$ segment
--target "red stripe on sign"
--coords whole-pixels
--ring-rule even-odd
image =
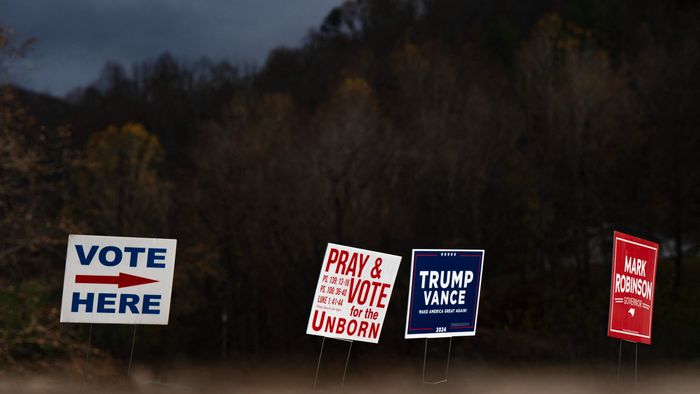
[[[120,272],[117,276],[91,275],[76,275],[75,280],[76,283],[87,284],[114,284],[118,285],[118,288],[128,287],[141,285],[158,282],[158,280],[132,275]]]
[[[119,284],[119,276],[91,275],[76,275],[75,281],[76,283],[91,284]]]

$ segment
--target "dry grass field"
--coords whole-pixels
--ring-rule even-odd
[[[632,368],[624,370],[625,376],[618,382],[615,367],[590,368],[581,372],[569,369],[520,367],[503,369],[480,367],[470,368],[465,365],[459,365],[451,369],[448,383],[436,385],[421,385],[421,373],[414,368],[396,366],[370,372],[349,372],[343,392],[352,393],[529,393],[536,394],[553,393],[700,393],[700,375],[693,366],[650,371],[640,370],[639,380],[635,388]],[[86,378],[84,374],[71,372],[69,367],[54,373],[41,373],[28,371],[12,372],[0,372],[0,393],[36,393],[67,394],[90,393],[112,394],[131,393],[300,393],[313,392],[313,365],[291,365],[223,367],[192,367],[172,368],[157,373],[139,366],[134,367],[128,378],[112,366],[96,366],[100,371]],[[341,392],[339,370],[320,379],[316,393]]]

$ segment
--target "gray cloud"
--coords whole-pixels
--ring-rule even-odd
[[[21,36],[35,36],[38,40],[30,57],[18,64],[13,73],[15,80],[28,87],[61,95],[71,88],[88,83],[95,79],[104,63],[109,60],[128,64],[157,56],[166,50],[178,58],[193,59],[203,56],[237,62],[263,63],[268,52],[278,45],[298,46],[309,29],[318,26],[327,13],[343,0],[70,0],[0,0],[0,25],[10,26]]]

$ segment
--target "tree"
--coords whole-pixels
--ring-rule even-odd
[[[79,220],[86,231],[97,234],[117,234],[127,236],[162,236],[168,233],[167,221],[169,194],[169,185],[159,174],[159,167],[165,157],[157,137],[150,133],[140,124],[128,123],[120,127],[111,126],[104,130],[92,134],[85,147],[75,179],[77,186],[70,212]]]
[[[697,153],[700,149],[700,134],[698,128],[700,116],[696,108],[700,97],[697,87],[700,83],[700,46],[697,17],[685,16],[679,23],[680,37],[670,37],[667,43],[662,43],[663,37],[648,41],[647,46],[632,64],[635,70],[633,86],[640,100],[643,114],[651,127],[652,133],[648,158],[655,187],[650,195],[658,206],[654,209],[660,228],[672,242],[674,255],[674,273],[673,286],[676,291],[681,283],[685,256],[694,248],[698,238],[698,222],[695,218],[700,212],[700,168],[697,161]]]
[[[298,321],[301,317],[286,307],[293,299],[302,304],[306,280],[293,280],[315,252],[312,229],[317,227],[314,189],[311,184],[304,147],[311,140],[299,126],[299,110],[288,95],[277,93],[260,96],[241,91],[230,104],[221,120],[202,124],[202,140],[192,153],[196,168],[193,189],[198,191],[188,204],[195,213],[196,232],[221,273],[214,283],[219,290],[215,297],[222,314],[231,318],[224,323],[222,354],[227,355],[231,349],[241,352],[257,352],[262,347],[279,349],[289,345],[288,333],[293,331],[287,320],[281,321],[277,318],[281,313],[295,315],[290,321]],[[261,326],[269,329],[269,341],[261,341]],[[289,303],[276,302],[281,292]]]
[[[397,105],[393,106],[396,128],[402,132],[397,135],[400,147],[403,179],[412,179],[401,186],[420,205],[411,209],[422,213],[415,217],[430,230],[421,236],[435,242],[445,240],[453,244],[481,243],[497,231],[495,218],[501,215],[494,199],[488,196],[491,190],[509,181],[499,175],[514,162],[514,144],[518,129],[510,125],[519,122],[520,114],[513,100],[508,97],[509,78],[498,62],[472,47],[451,53],[439,43],[430,43],[419,46],[408,44],[392,55],[392,69],[399,88],[395,98]]]
[[[0,83],[0,270],[3,274],[0,278],[0,313],[2,320],[0,327],[0,362],[20,360],[24,358],[34,359],[48,353],[59,353],[69,345],[56,329],[58,314],[55,308],[55,294],[59,294],[62,254],[65,249],[65,234],[71,223],[60,214],[64,203],[65,177],[72,164],[68,144],[69,132],[67,128],[49,129],[35,119],[17,97],[17,89]],[[5,82],[7,68],[14,59],[28,49],[30,42],[15,48],[9,29],[0,29],[0,68],[3,74],[0,82]]]
[[[9,277],[17,279],[24,273],[39,269],[34,263],[42,260],[38,255],[42,246],[49,248],[60,244],[56,237],[61,225],[58,218],[62,199],[63,176],[71,164],[67,144],[70,132],[65,128],[51,130],[39,123],[18,100],[15,88],[9,85],[0,85],[0,263]],[[26,41],[16,48],[11,30],[0,28],[0,67],[4,67],[15,58],[26,52],[33,41]],[[35,196],[42,196],[41,200]]]
[[[318,188],[319,206],[325,213],[322,217],[333,218],[329,229],[337,242],[356,242],[357,235],[364,232],[360,228],[364,222],[361,218],[378,206],[379,195],[370,187],[378,185],[387,166],[392,160],[395,149],[389,139],[390,133],[387,123],[382,118],[373,90],[363,78],[347,78],[341,84],[328,102],[320,108],[315,117],[316,139],[308,153]]]
[[[550,211],[561,212],[555,216],[543,216],[543,234],[558,234],[553,244],[546,245],[548,235],[542,239],[546,256],[561,250],[572,250],[576,266],[582,271],[578,278],[587,278],[591,258],[590,251],[591,238],[598,235],[599,228],[606,220],[603,199],[605,191],[598,188],[609,183],[605,179],[615,162],[615,146],[621,142],[616,131],[625,128],[625,106],[629,96],[623,77],[612,69],[606,52],[595,47],[590,32],[571,23],[566,23],[557,14],[549,14],[537,22],[531,36],[518,53],[519,93],[526,111],[528,121],[526,135],[528,160],[533,164],[535,198],[543,212]],[[558,256],[553,260],[560,260],[566,256]]]

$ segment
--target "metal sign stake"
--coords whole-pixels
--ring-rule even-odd
[[[353,340],[349,340],[337,338],[333,338],[341,341],[350,343],[347,355],[343,373],[341,383],[341,391],[343,391],[348,367],[350,359],[351,352],[352,350]],[[324,335],[323,339],[317,365],[314,381],[313,390],[316,391],[317,384],[320,368],[326,337]]]
[[[447,381],[449,372],[450,360],[451,354],[452,338],[454,337],[450,337],[449,342],[448,348],[447,361],[445,373],[445,381]]]
[[[346,375],[347,370],[350,358],[353,342],[354,341],[350,340],[350,345],[349,347],[345,365],[341,383],[341,392],[344,391],[344,387]]]
[[[619,382],[621,375],[621,361],[622,345],[623,341],[621,338],[620,340],[619,346],[618,363],[617,379]]]
[[[128,366],[127,371],[127,378],[130,374],[130,371],[133,359],[134,349],[136,334],[136,325],[134,325],[133,328],[133,332],[131,349]]]
[[[89,374],[89,366],[90,366],[89,362],[89,358],[91,347],[91,343],[93,324],[91,323],[89,327],[89,333],[86,352],[86,364],[84,372],[84,376],[85,380],[88,380]]]
[[[634,385],[636,391],[638,382],[638,343],[634,342],[635,349],[634,366]],[[622,344],[623,340],[621,338],[620,343],[618,357],[618,373],[617,378],[619,382],[621,378],[621,364]],[[625,340],[627,342],[631,342],[626,340]]]
[[[425,385],[426,383],[425,379],[426,363],[427,354],[428,338],[425,338],[424,355],[423,361],[422,376],[422,385]]]
[[[638,345],[639,344],[635,343],[635,391],[637,387],[637,358],[637,353]]]
[[[318,359],[316,371],[315,375],[313,388],[314,390],[316,389],[319,372],[321,363],[322,356],[324,348],[326,337],[323,337],[322,343]]]
[[[444,379],[437,381],[433,382],[429,382],[425,380],[426,368],[427,353],[428,343],[428,338],[425,338],[424,356],[423,363],[422,385],[430,384],[431,385],[435,385],[448,382],[449,369],[451,352],[452,341],[452,337],[450,337],[449,342],[447,356],[447,360]]]

